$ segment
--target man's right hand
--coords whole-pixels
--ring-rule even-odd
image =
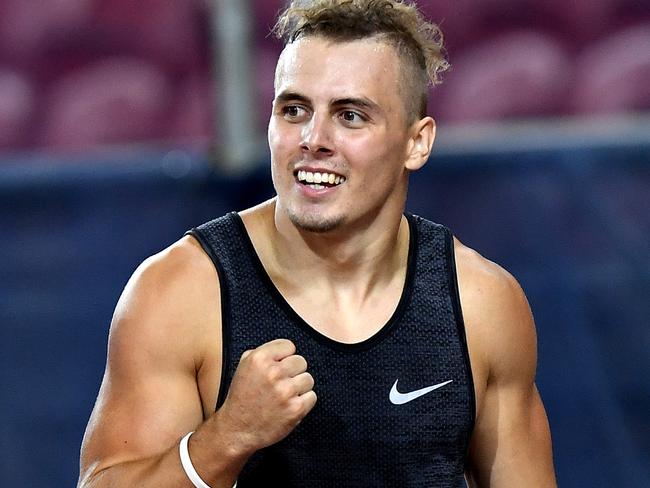
[[[181,465],[177,443],[188,431],[195,431],[189,442],[190,458],[201,478],[211,486],[232,487],[250,454],[285,437],[314,406],[316,399],[305,359],[295,354],[295,347],[289,340],[276,340],[244,353],[234,376],[224,405],[215,413],[213,402],[219,390],[222,364],[221,310],[218,298],[221,292],[214,265],[195,239],[186,237],[171,248],[147,260],[134,274],[118,303],[111,327],[106,372],[83,442],[78,486],[83,488],[189,486],[189,480]]]
[[[251,454],[260,449],[276,443],[288,435],[311,410],[315,405],[317,397],[313,390],[314,382],[311,374],[307,372],[307,362],[302,356],[296,355],[295,345],[287,339],[277,339],[243,353],[232,380],[226,400],[217,414],[237,439],[240,449]]]

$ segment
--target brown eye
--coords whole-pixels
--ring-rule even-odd
[[[364,116],[357,112],[352,110],[344,110],[339,113],[339,117],[347,124],[359,124],[367,120]]]
[[[282,113],[285,118],[290,120],[299,118],[304,115],[305,109],[299,106],[295,105],[288,105],[282,108]]]

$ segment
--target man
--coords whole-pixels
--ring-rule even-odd
[[[268,132],[276,197],[253,208],[209,222],[141,265],[127,285],[117,307],[110,334],[106,375],[83,442],[80,487],[226,487],[237,486],[332,487],[458,487],[465,476],[471,487],[555,487],[548,424],[535,383],[536,337],[525,296],[512,276],[456,241],[444,227],[404,213],[409,174],[426,164],[436,132],[433,119],[425,115],[427,80],[436,82],[445,65],[438,29],[424,21],[414,8],[391,0],[319,1],[292,5],[279,21],[277,31],[288,41],[277,65],[274,102]]]

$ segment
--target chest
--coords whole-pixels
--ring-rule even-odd
[[[343,279],[332,281],[316,276],[312,280],[279,270],[268,275],[278,299],[285,302],[303,322],[322,334],[338,342],[347,343],[361,342],[378,332],[393,316],[404,294],[407,270],[405,262],[396,272],[387,274],[382,280],[374,280],[367,276],[364,280]]]
[[[234,374],[243,351],[278,338],[288,338],[296,345],[297,353],[306,359],[319,400],[311,415],[318,422],[340,427],[345,432],[357,432],[349,438],[361,442],[385,422],[394,429],[393,434],[398,439],[402,433],[418,428],[423,432],[437,432],[436,437],[448,441],[451,437],[464,435],[465,426],[454,424],[455,419],[462,419],[461,423],[473,421],[473,387],[467,352],[460,328],[450,307],[433,307],[428,303],[419,304],[417,300],[401,301],[377,330],[374,324],[368,336],[359,341],[344,342],[323,333],[305,322],[294,309],[272,300],[260,299],[257,308],[229,317],[226,359],[225,387]],[[443,432],[441,426],[449,427],[449,431]]]
[[[275,332],[290,338],[307,361],[309,371],[314,378],[318,402],[312,411],[284,440],[256,454],[242,473],[241,486],[254,486],[263,479],[281,480],[287,486],[455,486],[451,480],[461,479],[468,440],[473,426],[471,382],[462,348],[452,323],[442,324],[433,316],[419,316],[411,309],[370,338],[355,344],[338,344],[294,324],[283,322]],[[271,337],[258,330],[256,340],[265,341]],[[330,484],[317,484],[324,479]]]
[[[376,334],[390,321],[398,306],[402,292],[401,287],[393,286],[374,293],[367,297],[355,299],[350,294],[324,293],[319,293],[313,290],[284,295],[289,305],[304,322],[319,333],[337,342],[346,343],[356,343],[364,341]]]

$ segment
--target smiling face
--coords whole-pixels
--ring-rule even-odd
[[[403,96],[400,90],[400,65],[395,50],[390,44],[375,38],[343,42],[336,42],[320,37],[306,37],[289,44],[280,56],[275,81],[275,98],[268,133],[272,162],[272,177],[277,194],[276,215],[287,217],[299,229],[315,232],[327,232],[347,224],[360,223],[365,226],[383,216],[401,215],[405,201],[408,169],[416,169],[425,162],[431,145],[419,159],[412,156],[418,149],[417,127],[422,121],[409,125]]]

